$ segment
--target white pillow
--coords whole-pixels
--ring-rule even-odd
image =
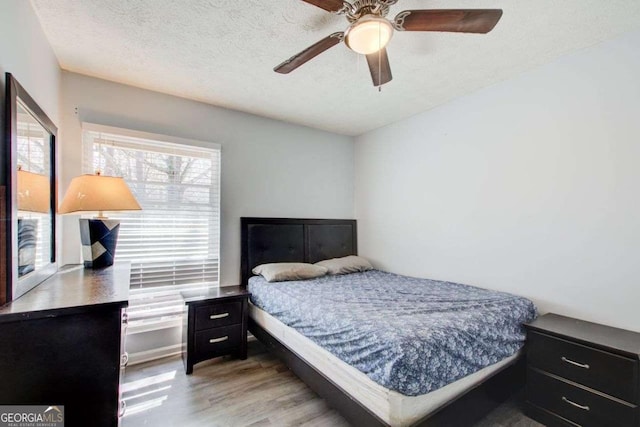
[[[320,277],[326,275],[328,270],[326,267],[305,263],[271,263],[259,265],[253,268],[252,272],[257,275],[261,275],[269,282],[274,282],[298,280],[303,280]]]
[[[333,275],[347,274],[357,272],[372,270],[373,268],[369,261],[362,257],[352,255],[347,257],[328,259],[330,260],[324,260],[316,263],[313,265],[326,267],[328,270],[328,274]]]

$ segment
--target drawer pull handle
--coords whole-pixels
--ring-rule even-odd
[[[229,316],[229,315],[228,311],[227,313],[217,314],[210,315],[210,318],[211,320],[224,318]]]
[[[567,403],[573,406],[583,410],[588,411],[590,410],[590,407],[585,405],[581,405],[570,400],[563,396],[562,395],[562,400]]]
[[[228,340],[229,337],[228,336],[224,336],[224,337],[210,339],[209,342],[210,343],[212,344],[222,342]]]
[[[124,400],[120,400],[120,406],[118,414],[119,419],[120,418],[124,417],[127,408],[126,405],[126,401]]]
[[[588,369],[591,367],[587,364],[584,364],[573,361],[563,356],[561,359],[562,361],[584,369]]]
[[[121,356],[121,362],[120,366],[122,367],[126,367],[128,364],[129,360],[129,356],[127,352],[124,352]]]

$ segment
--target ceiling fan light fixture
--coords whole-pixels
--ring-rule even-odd
[[[345,43],[350,49],[360,54],[367,55],[378,51],[386,47],[393,34],[393,26],[388,20],[382,17],[374,15],[365,15],[350,26],[345,33]]]

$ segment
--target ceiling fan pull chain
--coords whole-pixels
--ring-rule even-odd
[[[378,55],[378,69],[379,67],[378,74],[378,92],[381,93],[381,86],[382,88],[381,79],[381,53],[382,49],[380,47],[382,43],[381,42],[381,34],[380,23],[378,23],[378,48],[379,46]]]

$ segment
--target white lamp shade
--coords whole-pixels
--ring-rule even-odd
[[[347,31],[345,35],[345,42],[349,48],[358,53],[366,55],[374,53],[385,47],[393,35],[393,28],[390,22],[384,18],[372,15],[365,15],[353,24]]]
[[[19,211],[46,213],[50,212],[51,208],[50,187],[51,185],[48,176],[21,170],[17,170],[17,205]]]
[[[140,206],[127,185],[121,177],[113,177],[107,176],[86,174],[73,178],[64,198],[59,208],[59,213],[63,214],[75,212],[90,212],[134,210],[141,210]]]

